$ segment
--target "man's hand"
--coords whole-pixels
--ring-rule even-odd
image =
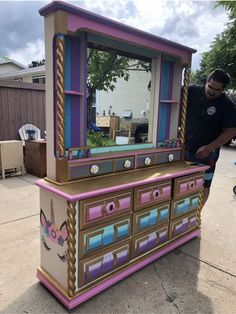
[[[204,159],[208,157],[212,150],[208,147],[210,146],[205,145],[207,146],[203,146],[198,149],[196,153],[196,157],[199,159]]]

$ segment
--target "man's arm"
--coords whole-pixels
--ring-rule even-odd
[[[224,131],[212,142],[207,145],[203,146],[198,149],[196,153],[196,157],[199,159],[203,159],[207,157],[212,151],[218,148],[226,143],[234,137],[236,136],[236,128],[226,128],[228,129],[224,129]]]

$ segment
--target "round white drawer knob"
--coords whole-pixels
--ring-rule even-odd
[[[92,165],[90,169],[90,172],[93,174],[97,174],[99,170],[99,167],[96,165]]]
[[[124,165],[125,168],[130,168],[131,166],[131,161],[129,160],[125,160]]]
[[[146,157],[144,163],[147,167],[149,165],[151,164],[151,160],[150,157]]]
[[[174,155],[173,154],[169,154],[168,157],[168,159],[170,162],[174,160]]]

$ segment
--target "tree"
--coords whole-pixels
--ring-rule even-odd
[[[45,64],[45,59],[41,59],[43,60],[31,61],[28,65],[29,68],[41,66]]]
[[[212,43],[209,51],[203,52],[201,61],[200,65],[200,69],[194,77],[197,81],[197,83],[201,84],[206,81],[206,79],[210,72],[217,68],[221,68],[228,72],[231,76],[232,82],[230,87],[236,89],[236,39],[236,2],[230,1],[217,1],[216,6],[223,6],[229,13],[229,21],[225,30],[220,34],[218,34]]]

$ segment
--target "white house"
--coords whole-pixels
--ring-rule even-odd
[[[33,67],[29,68],[18,62],[12,59],[8,59],[8,58],[4,57],[0,58],[0,80],[13,80],[25,82],[36,83],[45,83],[45,67],[44,65],[36,67]]]

